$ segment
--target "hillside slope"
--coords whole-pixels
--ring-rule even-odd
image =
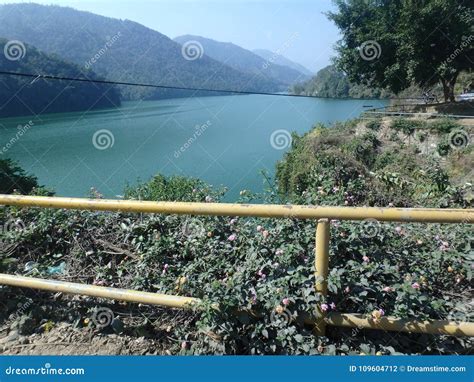
[[[163,34],[132,21],[114,19],[63,7],[32,4],[9,4],[0,6],[0,36],[28,43],[47,53],[52,53],[86,68],[90,68],[110,80],[143,82],[164,85],[191,87],[202,87],[216,89],[231,89],[251,91],[277,91],[277,83],[242,73],[204,55],[193,56],[194,52],[182,52],[182,47]],[[175,90],[160,90],[136,87],[123,87],[122,93],[126,99],[137,99],[141,98],[152,99],[193,94]]]
[[[0,117],[8,117],[46,113],[78,111],[120,106],[120,95],[117,89],[109,85],[47,80],[1,75],[0,80]],[[55,57],[40,52],[31,45],[26,45],[23,58],[16,60],[7,59],[7,57],[3,52],[8,41],[0,38],[0,71],[42,74],[50,74],[65,77],[75,77],[95,79],[99,78],[94,72],[81,70],[77,65],[65,62]],[[23,47],[18,46],[19,52]]]

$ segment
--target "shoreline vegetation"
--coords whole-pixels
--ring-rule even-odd
[[[0,272],[202,298],[204,312],[190,312],[83,297],[56,294],[2,287],[0,293],[5,308],[0,313],[0,343],[4,354],[378,354],[469,354],[473,342],[468,338],[399,333],[395,337],[389,333],[329,327],[326,337],[318,337],[300,320],[318,305],[327,310],[361,313],[372,319],[385,315],[403,318],[472,320],[469,289],[472,281],[472,244],[469,225],[360,223],[332,221],[329,290],[328,299],[323,301],[314,291],[313,259],[315,222],[282,219],[169,216],[58,210],[42,210],[7,207],[0,210]],[[472,146],[463,138],[472,136],[473,128],[452,120],[373,118],[354,120],[332,126],[319,125],[303,136],[293,135],[293,146],[278,165],[274,189],[264,195],[265,202],[325,205],[466,208],[473,206],[472,171]],[[150,181],[124,191],[126,199],[219,202],[226,191],[213,189],[200,180],[157,175]],[[2,163],[0,176],[15,177],[15,184],[23,180],[23,193],[44,195],[51,194],[11,162]],[[247,203],[256,200],[257,195],[243,189],[238,203]],[[99,310],[108,313],[106,326],[96,320]],[[99,191],[91,190],[91,198],[102,198]],[[217,301],[222,306],[218,312],[211,307]],[[250,311],[257,311],[261,317],[256,318]]]

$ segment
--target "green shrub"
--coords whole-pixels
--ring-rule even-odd
[[[134,186],[128,186],[125,191],[125,199],[147,200],[158,201],[177,201],[196,202],[208,200],[209,201],[218,201],[225,191],[218,192],[213,190],[206,184],[200,180],[178,176],[166,177],[162,175],[155,175],[150,181]]]
[[[24,170],[11,160],[9,158],[4,160],[0,160],[0,193],[5,194],[10,194],[14,192],[14,191],[25,194],[29,193],[35,188],[39,187],[38,185],[37,178],[31,175],[26,174]]]
[[[416,120],[405,118],[394,118],[390,126],[393,129],[401,132],[408,136],[412,135],[413,134],[415,130],[424,128],[426,124],[425,123],[424,121]]]
[[[375,131],[379,131],[381,127],[381,122],[383,122],[379,119],[371,119],[373,120],[369,120],[365,125],[368,129]]]
[[[433,131],[437,132],[441,134],[447,134],[454,130],[461,129],[461,125],[456,121],[452,119],[440,119],[442,120],[437,120],[429,124],[429,128]]]

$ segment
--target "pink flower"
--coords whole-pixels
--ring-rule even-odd
[[[349,286],[346,286],[344,290],[345,293],[349,293],[350,291],[350,290]]]
[[[381,316],[384,316],[385,315],[385,311],[383,309],[379,309],[379,312]]]
[[[260,225],[258,225],[256,229],[257,229],[258,232],[261,232],[263,229],[264,228]]]
[[[321,306],[320,306],[322,311],[325,312],[329,310],[329,306],[326,304],[321,304]]]
[[[233,225],[237,222],[237,219],[233,218],[235,219],[231,219],[230,222],[230,224]]]
[[[165,274],[169,267],[169,265],[168,264],[164,264],[162,273]]]
[[[330,305],[330,307],[333,311],[334,310],[336,309],[336,305],[333,301]]]
[[[231,234],[228,238],[229,241],[235,241],[237,237],[237,235],[235,234]]]
[[[289,305],[290,303],[289,299],[288,298],[284,298],[282,301],[283,305]]]
[[[389,293],[393,291],[393,288],[392,288],[388,286],[386,287],[384,287],[383,290],[384,292]]]
[[[277,249],[275,253],[276,253],[277,256],[279,256],[283,254],[283,250],[281,249]]]
[[[266,274],[263,272],[261,271],[263,270],[259,270],[257,273],[258,276],[263,280],[267,279],[266,278]]]
[[[362,259],[363,259],[364,262],[368,263],[370,261],[369,256],[368,258],[365,254]]]
[[[395,231],[399,234],[403,233],[402,232],[402,227],[398,226],[395,228]]]
[[[339,191],[339,187],[335,186],[336,187],[333,187],[332,191],[335,193]]]
[[[412,286],[412,288],[416,289],[420,289],[420,284],[418,282],[414,282],[411,286]]]
[[[187,348],[187,342],[185,341],[184,340],[181,344],[181,349],[186,350]]]
[[[269,231],[265,230],[262,232],[262,234],[265,239],[270,235]]]
[[[449,243],[445,241],[442,241],[440,247],[438,248],[442,251],[448,251],[449,249]]]

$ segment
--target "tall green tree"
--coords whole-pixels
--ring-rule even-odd
[[[346,73],[351,81],[361,84],[382,88],[386,87],[397,93],[413,84],[428,88],[440,82],[443,86],[445,101],[455,102],[454,87],[461,71],[472,70],[474,53],[473,0],[334,0],[336,11],[328,13],[329,18],[341,29],[342,37],[337,46],[338,56],[336,60],[337,66]]]

